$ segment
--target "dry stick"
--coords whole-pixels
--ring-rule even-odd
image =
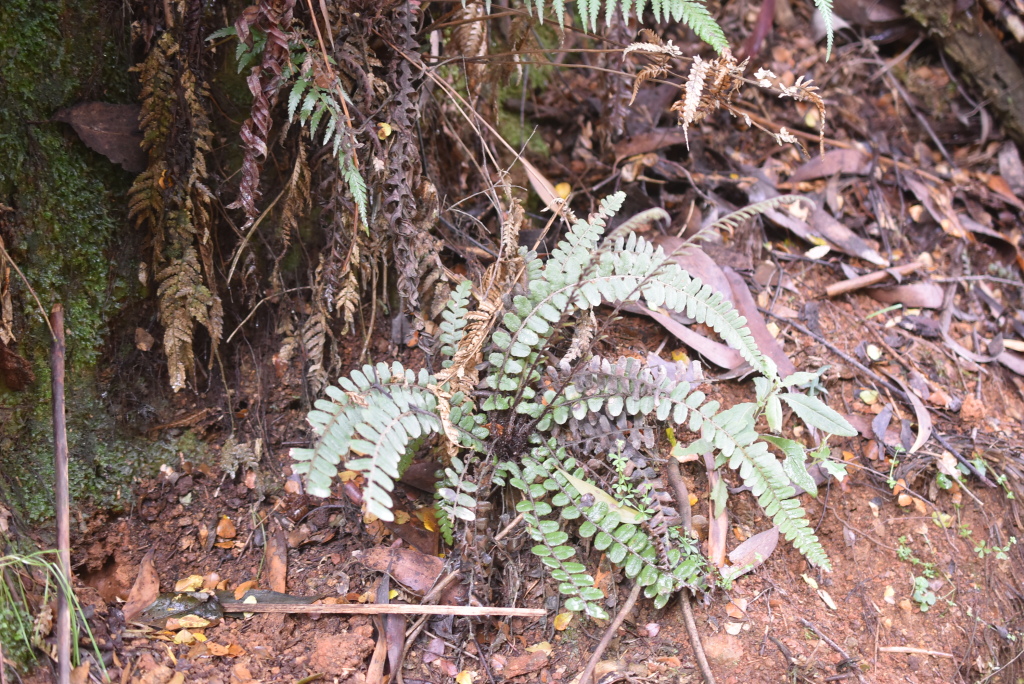
[[[548,613],[542,609],[515,608],[477,606],[433,605],[375,604],[316,604],[294,603],[266,604],[229,601],[220,604],[226,612],[306,614],[356,614],[367,615],[390,614],[426,615],[489,616],[493,615],[523,617],[543,617]]]
[[[700,670],[704,679],[707,684],[715,684],[714,676],[706,657],[693,615],[691,602],[692,596],[689,590],[685,589],[680,592],[680,605],[688,635]],[[671,456],[668,461],[668,477],[670,485],[673,489],[683,521],[684,533],[688,535],[692,534],[692,513],[687,489],[682,479],[678,460]]]
[[[810,621],[804,618],[799,618],[799,622],[809,629],[819,637],[823,641],[836,651],[844,661],[855,663],[857,659],[852,659],[837,643],[820,631],[818,627]],[[855,675],[859,681],[863,682],[865,679],[861,673],[856,670],[851,670]]]
[[[898,266],[869,273],[832,284],[826,287],[826,293],[829,298],[834,297],[867,287],[873,286],[883,282],[896,275],[903,276],[912,273],[921,267],[921,263],[916,261]]]
[[[52,399],[55,458],[56,522],[57,530],[58,564],[66,582],[58,583],[57,641],[58,651],[58,681],[62,684],[69,684],[71,669],[71,633],[70,596],[65,594],[64,587],[71,589],[69,492],[68,473],[68,449],[65,407],[65,356],[64,315],[62,304],[58,303],[53,306],[50,317],[50,325],[55,335],[51,351]]]
[[[956,655],[947,653],[912,647],[890,646],[886,647],[878,647],[879,652],[898,653],[917,654],[938,657],[943,657],[954,658]]]
[[[604,652],[621,625],[635,604],[639,596],[641,588],[640,581],[636,581],[626,601],[609,626],[590,659],[577,684],[588,684]]]

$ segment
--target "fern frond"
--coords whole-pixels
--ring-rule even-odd
[[[367,511],[386,521],[394,520],[390,494],[400,474],[400,467],[410,441],[424,434],[441,431],[442,427],[436,413],[436,397],[425,388],[434,380],[423,370],[418,376],[397,362],[390,367],[382,363],[352,371],[349,378],[340,378],[339,387],[329,386],[326,392],[332,401],[318,400],[307,418],[320,438],[312,449],[293,449],[291,455],[297,462],[292,469],[306,476],[307,492],[323,497],[330,496],[330,484],[342,456],[352,452],[360,457],[347,461],[346,468],[360,473],[365,477],[364,500]]]
[[[754,421],[757,404],[738,404],[726,411],[710,415],[706,412],[700,426],[701,438],[717,450],[716,464],[726,464],[738,473],[767,514],[779,528],[781,533],[814,565],[830,570],[831,566],[826,553],[815,535],[781,464],[769,450],[765,442],[759,440]]]
[[[747,206],[720,218],[705,230],[712,231],[726,230],[731,233],[743,222],[771,210],[779,208],[782,204],[791,204],[801,201],[808,203],[812,209],[816,206],[813,201],[803,196],[793,195],[780,195]]]
[[[833,0],[815,0],[815,4],[823,20],[825,26],[827,37],[827,41],[826,62],[830,57],[831,52],[833,45],[834,38],[833,15]]]
[[[550,571],[550,575],[558,582],[558,592],[566,596],[565,609],[575,612],[584,612],[593,618],[608,619],[607,613],[600,602],[604,597],[604,592],[594,586],[594,578],[587,573],[584,565],[570,560],[575,556],[576,550],[567,544],[569,537],[558,520],[547,519],[555,509],[546,500],[550,493],[548,482],[554,483],[550,470],[542,462],[550,449],[546,447],[536,447],[530,456],[523,458],[522,468],[513,463],[502,464],[510,476],[509,483],[524,494],[524,499],[517,504],[517,511],[523,514],[529,534],[537,543],[531,550]],[[561,509],[562,519],[571,519],[574,513],[578,517],[578,508],[572,506]]]
[[[674,20],[683,22],[690,27],[699,38],[710,45],[719,53],[723,53],[729,46],[722,28],[712,16],[703,2],[696,0],[668,0],[669,12]],[[831,2],[831,0],[815,0],[819,2]]]
[[[437,484],[435,508],[441,533],[447,544],[452,545],[453,540],[455,520],[475,521],[477,503],[473,496],[477,489],[477,484],[468,479],[467,465],[459,457],[453,457],[449,465],[443,469],[442,476]]]
[[[468,310],[469,297],[472,290],[472,282],[467,279],[459,283],[450,296],[442,313],[443,322],[439,326],[441,331],[439,336],[440,352],[445,359],[442,363],[443,369],[452,366],[452,360],[456,353],[459,343],[463,339],[468,321],[466,317]]]

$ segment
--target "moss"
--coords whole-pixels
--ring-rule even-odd
[[[67,395],[73,502],[89,498],[103,504],[115,502],[118,488],[127,483],[140,451],[117,439],[115,422],[105,411],[97,376],[103,342],[122,307],[142,291],[130,274],[139,257],[123,247],[129,241],[118,234],[129,230],[124,210],[124,196],[132,176],[86,148],[65,125],[48,121],[57,110],[83,100],[130,101],[126,26],[120,24],[120,3],[80,3],[69,0],[4,0],[0,5],[0,54],[5,66],[0,78],[0,202],[15,210],[5,216],[2,236],[10,253],[47,309],[58,301],[66,308],[68,387]],[[23,393],[0,388],[0,499],[12,500],[32,521],[47,518],[52,508],[52,445],[48,358],[50,342],[42,313],[20,280],[11,279],[15,316],[16,350],[30,362],[38,380]]]

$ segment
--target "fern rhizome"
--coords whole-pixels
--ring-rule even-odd
[[[596,484],[593,456],[604,456],[619,469],[636,434],[656,426],[673,427],[677,436],[692,433],[690,444],[679,443],[671,455],[713,454],[713,466],[735,469],[782,534],[814,565],[829,569],[829,561],[797,500],[792,482],[806,482],[805,448],[797,442],[759,433],[756,422],[763,415],[771,432],[781,429],[783,402],[810,426],[832,434],[854,435],[851,425],[819,399],[788,391],[815,378],[807,372],[780,379],[773,361],[759,350],[743,319],[724,296],[691,276],[664,252],[624,226],[602,239],[608,221],[623,204],[623,192],[604,198],[597,213],[576,221],[545,263],[522,247],[490,266],[480,287],[462,280],[449,297],[438,339],[443,368],[437,375],[405,369],[399,363],[367,365],[329,387],[308,418],[319,438],[312,449],[293,449],[294,470],[304,475],[309,493],[327,498],[340,465],[363,476],[365,511],[385,520],[393,520],[391,491],[424,434],[437,433],[446,461],[436,493],[438,517],[448,544],[454,541],[461,521],[474,521],[477,507],[501,488],[511,488],[534,545],[532,550],[550,570],[568,609],[606,618],[603,594],[578,558],[572,538],[589,539],[661,608],[681,588],[707,590],[711,576],[694,540],[678,525],[679,515],[663,506],[656,477],[638,487],[628,505]],[[741,355],[756,375],[757,401],[724,408],[698,388],[699,381],[681,364],[647,364],[635,359],[606,360],[580,352],[595,331],[586,322],[600,304],[617,306],[643,298],[649,308],[681,313],[711,328]],[[605,446],[587,454],[585,425],[606,425],[609,433],[588,442]],[[725,506],[728,490],[723,485],[712,495],[719,513]],[[516,245],[508,235],[519,227],[504,225],[503,245]],[[783,464],[768,448],[776,444],[787,458]],[[568,322],[575,322],[575,339],[567,343]],[[551,351],[568,347],[569,353],[557,360]]]

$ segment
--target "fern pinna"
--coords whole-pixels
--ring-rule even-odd
[[[514,297],[491,294],[470,312],[473,285],[465,280],[454,289],[444,311],[439,341],[443,369],[437,376],[405,370],[399,364],[367,366],[327,390],[328,399],[318,401],[308,418],[319,438],[313,449],[293,449],[297,471],[305,474],[309,493],[326,497],[340,461],[365,478],[365,509],[383,519],[392,520],[390,492],[411,454],[410,441],[428,433],[440,433],[447,460],[436,494],[440,525],[449,544],[456,538],[459,522],[474,520],[479,479],[520,492],[517,507],[535,544],[532,549],[556,581],[569,609],[605,618],[602,593],[577,557],[571,538],[589,539],[660,607],[680,588],[707,589],[709,574],[692,538],[668,521],[649,489],[627,499],[650,501],[652,506],[632,507],[603,490],[591,465],[579,462],[570,452],[581,425],[608,425],[624,416],[637,434],[654,425],[674,426],[676,435],[688,430],[694,438],[671,453],[680,458],[693,453],[714,454],[714,466],[735,469],[781,532],[811,563],[828,569],[829,562],[791,486],[807,482],[806,449],[796,441],[760,435],[755,426],[763,414],[771,431],[780,431],[784,402],[808,425],[833,434],[852,436],[854,428],[820,400],[791,391],[817,376],[802,372],[781,380],[773,361],[761,353],[743,319],[723,295],[690,275],[664,252],[633,232],[621,229],[602,242],[607,222],[622,207],[623,192],[603,199],[598,212],[574,223],[545,264],[526,250],[491,267],[494,274],[514,263],[523,277],[509,280]],[[618,305],[642,298],[648,306],[682,313],[716,331],[755,371],[756,400],[724,409],[698,388],[699,380],[685,368],[624,358],[614,362],[574,351],[558,363],[549,357],[554,341],[564,339],[563,324],[604,304]],[[628,438],[634,450],[646,444],[625,432],[605,438],[605,454],[621,463]],[[719,511],[727,502],[728,491],[723,485],[712,494]],[[488,421],[506,428],[493,436],[484,425]],[[770,443],[784,451],[784,464],[769,449]],[[485,347],[487,326],[494,328]]]

